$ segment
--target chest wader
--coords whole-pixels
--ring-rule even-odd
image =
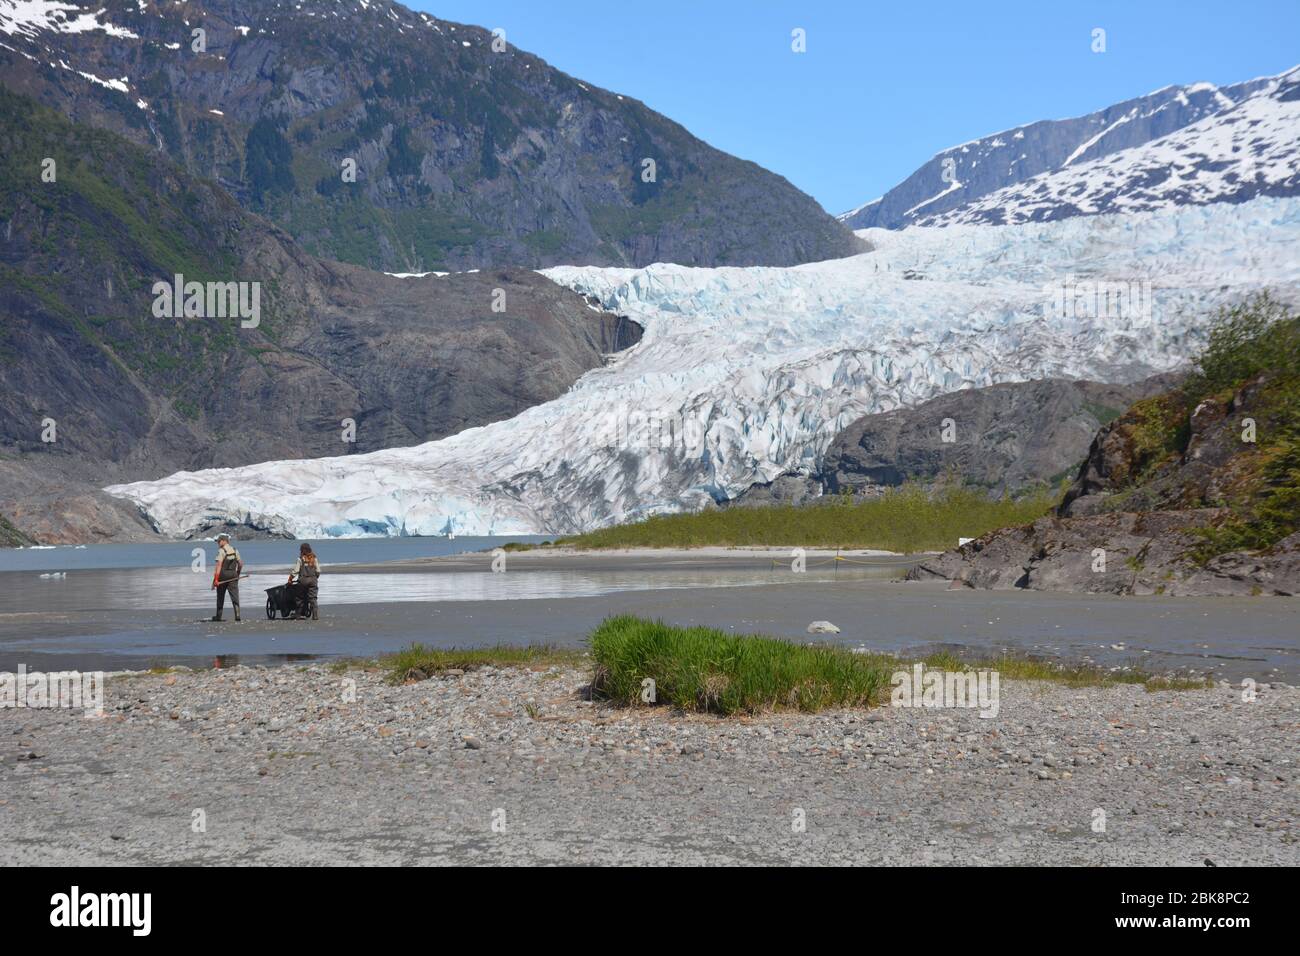
[[[229,592],[235,621],[240,622],[239,574],[238,559],[235,554],[227,554],[223,559],[218,573],[217,600],[216,613],[212,620],[221,622],[227,592]]]
[[[319,619],[317,603],[318,593],[319,570],[317,565],[303,562],[298,575],[298,584],[303,600],[301,613],[304,618],[310,614],[312,619]]]

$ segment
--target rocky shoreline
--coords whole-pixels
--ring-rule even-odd
[[[1300,862],[1300,791],[1294,746],[1300,724],[1300,689],[1260,683],[1252,701],[1236,686],[1149,693],[1139,686],[1072,688],[1056,684],[1003,682],[999,716],[981,720],[976,710],[889,708],[729,719],[674,714],[665,708],[620,709],[583,699],[589,671],[567,665],[448,673],[417,683],[392,687],[378,670],[317,665],[119,675],[109,680],[103,718],[56,710],[0,709],[0,823],[7,833],[0,864],[360,864],[375,863],[856,864],[1295,865]]]
[[[952,550],[924,559],[906,573],[909,581],[942,579],[973,588],[1000,590],[1019,588],[1059,592],[1218,597],[1300,596],[1300,533],[1293,534],[1265,551],[1236,551],[1218,555],[1201,564],[1189,559],[1188,554],[1198,542],[1194,529],[1206,526],[1216,515],[1200,511],[1158,511],[1145,513],[1118,512],[1075,518],[1047,517],[1020,528],[1001,529]]]

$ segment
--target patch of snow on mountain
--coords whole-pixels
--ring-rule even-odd
[[[918,210],[933,203],[957,190],[962,188],[962,183],[954,179],[946,188],[937,194],[916,204],[906,211],[905,215],[910,216]]]
[[[1073,161],[1081,156],[1104,137],[1120,126],[1131,121],[1137,114],[1136,108],[1122,116],[1116,121],[1083,142],[1063,161],[1062,166],[1069,166]]]
[[[88,13],[76,6],[51,0],[0,0],[0,31],[12,36],[16,34],[34,38],[41,31],[65,33],[77,33],[100,31],[114,37],[138,39],[138,35],[127,29],[99,21],[105,10]]]
[[[867,208],[880,202],[882,197],[877,198],[864,203],[854,208],[836,216],[836,219],[842,222],[847,220]]]
[[[119,92],[125,93],[129,92],[129,87],[127,78],[105,80],[93,74],[82,71],[74,71],[84,78],[90,81],[109,89]]]
[[[876,249],[858,256],[788,268],[694,268],[661,264],[642,269],[557,267],[543,273],[643,325],[642,342],[585,375],[564,395],[509,419],[421,445],[350,456],[181,473],[106,490],[137,503],[164,534],[178,536],[225,520],[307,536],[572,532],[730,497],[786,472],[815,469],[833,437],[854,419],[957,389],[1053,376],[1121,381],[1177,367],[1195,353],[1215,308],[1265,286],[1292,297],[1300,293],[1300,199],[1261,198],[1252,202],[1018,225],[862,230]],[[1048,298],[1073,275],[1077,280],[1150,281],[1155,288],[1150,316],[1044,318]]]

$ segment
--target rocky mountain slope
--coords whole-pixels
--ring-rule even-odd
[[[1295,195],[1300,189],[1300,69],[1219,88],[1207,83],[1168,87],[1085,116],[1025,125],[943,150],[881,198],[840,217],[853,228],[898,228],[917,223],[941,225],[959,222],[1010,223],[1226,200],[1243,201],[1258,195]]]
[[[483,28],[450,23],[384,0],[324,0],[293,4],[269,0],[100,0],[0,0],[0,80],[81,122],[108,129],[163,153],[192,173],[214,180],[246,206],[272,219],[317,255],[392,272],[581,263],[640,266],[661,260],[699,265],[787,265],[853,254],[861,246],[847,229],[779,175],[720,152],[636,100],[580,82]]]
[[[416,447],[310,461],[279,460],[230,472],[208,471],[112,488],[139,505],[169,534],[184,535],[220,516],[306,536],[415,532],[568,533],[724,500],[783,474],[815,474],[835,435],[856,419],[962,389],[1045,377],[1130,382],[1179,367],[1195,354],[1217,306],[1265,286],[1296,296],[1300,280],[1300,200],[1262,197],[1247,203],[1181,207],[1157,213],[1087,217],[1003,227],[975,226],[873,232],[874,252],[786,269],[695,269],[663,264],[640,270],[563,266],[545,274],[643,326],[644,339],[607,366],[587,373],[565,395],[498,423]],[[1067,272],[1091,284],[1155,277],[1147,308],[1051,313],[1053,296]]]
[[[1074,472],[1100,426],[1120,416],[1132,403],[1167,388],[1177,375],[1161,375],[1127,386],[1081,380],[1050,379],[999,384],[948,393],[915,406],[864,416],[846,427],[833,440],[822,457],[820,467],[813,475],[784,475],[771,483],[753,486],[733,500],[737,504],[802,503],[822,494],[872,494],[910,482],[926,484],[955,478],[996,495],[1021,493],[1034,486],[1053,486]]]
[[[1152,142],[1037,177],[1025,183],[1002,189],[946,212],[923,216],[920,221],[928,225],[982,222],[996,224],[1023,222],[1109,212],[1142,211],[1178,205],[1244,201],[1259,195],[1285,196],[1300,193],[1300,71],[1299,67],[1245,98],[1241,103]]]
[[[510,270],[402,279],[309,257],[284,231],[244,211],[217,187],[177,170],[163,155],[130,144],[113,134],[69,123],[54,112],[0,88],[0,447],[0,509],[22,530],[44,540],[81,539],[142,530],[132,508],[117,501],[108,509],[96,490],[111,481],[151,478],[185,469],[240,465],[272,458],[348,454],[417,443],[508,417],[562,394],[580,375],[640,338],[639,326],[602,311],[532,271]],[[152,285],[180,273],[187,281],[258,282],[260,311],[257,327],[244,328],[239,318],[158,317]],[[43,159],[54,158],[55,181],[42,181]],[[344,441],[345,419],[355,423],[355,441]]]
[[[1098,433],[1057,514],[1024,527],[994,532],[924,563],[910,573],[916,579],[939,577],[982,588],[1022,588],[1130,594],[1300,594],[1300,316],[1264,299],[1234,310],[1215,332],[1196,372],[1183,387],[1140,402]]]
[[[1099,426],[1121,415],[1134,401],[1147,396],[1169,381],[1167,375],[1129,385],[1052,379],[1018,383],[1006,383],[949,393],[913,408],[903,408],[859,419],[838,435],[823,459],[822,473],[829,493],[866,490],[876,486],[895,486],[908,481],[930,482],[947,474],[960,475],[965,483],[989,489],[992,493],[1014,493],[1034,484],[1053,484],[1072,472]]]

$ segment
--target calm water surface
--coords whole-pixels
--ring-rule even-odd
[[[493,574],[489,551],[513,538],[331,539],[313,543],[323,560],[320,622],[267,621],[264,589],[283,583],[297,549],[296,541],[239,542],[250,577],[241,583],[245,622],[212,624],[211,560],[216,546],[207,542],[200,571],[192,568],[194,543],[95,546],[0,552],[0,670],[27,667],[137,668],[158,663],[208,664],[232,659],[277,662],[342,655],[370,656],[398,649],[414,641],[441,647],[531,643],[580,644],[603,617],[622,613],[807,641],[810,621],[832,620],[842,632],[824,639],[877,650],[904,651],[944,645],[984,653],[1006,650],[1104,663],[1211,670],[1221,676],[1300,681],[1300,599],[1135,598],[1014,591],[988,592],[900,582],[897,559],[840,568],[813,567],[799,576],[749,559],[687,567],[671,560],[630,563],[618,557],[565,568],[540,564]],[[349,570],[350,565],[458,554],[472,553],[452,566],[398,572]]]

